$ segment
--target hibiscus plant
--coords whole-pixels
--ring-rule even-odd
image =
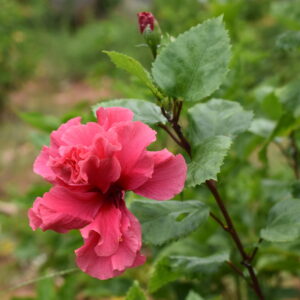
[[[255,228],[255,213],[249,212],[248,231],[252,236],[245,238],[236,224],[237,213],[232,213],[235,208],[230,199],[230,193],[224,193],[224,185],[238,186],[233,173],[223,182],[222,173],[230,174],[230,167],[226,163],[226,156],[238,156],[236,143],[243,143],[243,133],[259,137],[261,146],[259,156],[262,163],[267,163],[268,146],[279,136],[290,136],[292,153],[286,153],[295,175],[299,179],[299,155],[295,138],[295,131],[299,126],[299,96],[294,91],[298,82],[293,82],[276,91],[284,110],[278,124],[271,124],[256,117],[252,111],[243,108],[239,101],[222,98],[222,84],[226,85],[232,53],[230,41],[222,16],[210,19],[192,28],[175,38],[163,33],[153,15],[147,12],[138,14],[140,32],[153,57],[151,72],[147,71],[140,62],[124,54],[113,51],[104,51],[115,65],[138,79],[149,91],[150,96],[147,100],[139,99],[119,99],[104,101],[93,107],[95,120],[83,124],[78,116],[69,120],[51,133],[49,146],[44,146],[34,164],[34,171],[52,184],[52,188],[41,197],[37,198],[29,212],[30,225],[32,229],[53,230],[63,234],[75,228],[79,230],[83,240],[82,245],[75,251],[77,266],[90,276],[103,280],[118,276],[130,268],[141,268],[152,251],[154,259],[147,283],[148,293],[154,293],[172,281],[188,278],[192,280],[201,276],[213,279],[213,275],[223,269],[229,270],[237,279],[245,282],[253,299],[267,299],[268,290],[256,267],[257,257],[264,254],[260,249],[265,242],[293,242],[300,238],[300,201],[293,198],[277,202],[264,217],[265,223],[264,228]],[[201,253],[201,239],[188,239],[195,231],[212,233],[203,241],[210,245],[210,253]],[[129,292],[128,299],[147,299],[142,290],[136,282]],[[156,145],[153,152],[146,148],[156,140],[156,133],[162,138],[161,147]],[[190,291],[186,299],[202,299],[196,292]],[[164,143],[168,136],[173,142],[169,150],[163,147],[171,143]],[[193,242],[193,250],[185,251],[185,245]],[[164,251],[155,257],[155,249],[163,247]],[[214,232],[223,236],[214,243]]]

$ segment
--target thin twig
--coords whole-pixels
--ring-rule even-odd
[[[158,126],[167,132],[174,141],[181,147],[182,147],[181,143],[177,138],[170,130],[167,126],[161,123],[159,123]]]
[[[214,180],[207,180],[206,183],[207,186],[213,195],[226,221],[228,228],[227,232],[229,232],[232,238],[238,249],[243,260],[242,263],[247,269],[252,281],[253,288],[259,298],[259,299],[264,300],[264,297],[261,290],[257,277],[251,264],[251,262],[250,258],[246,252],[245,253],[244,247],[236,230],[232,220],[228,212],[224,202],[221,197],[217,189],[216,184]]]
[[[214,213],[211,212],[209,213],[210,217],[211,217],[225,230],[226,230],[227,232],[228,228]]]
[[[249,282],[247,278],[243,273],[234,263],[230,261],[226,261],[227,265],[239,275],[247,282],[249,286],[253,288],[253,285]]]
[[[250,255],[250,259],[249,259],[251,263],[253,261],[259,249],[259,245],[262,243],[263,239],[261,238],[260,238],[256,246],[253,250],[252,254]]]
[[[77,268],[72,268],[70,269],[69,269],[61,271],[48,274],[37,278],[20,283],[10,288],[9,290],[14,290],[25,286],[30,285],[37,282],[51,278],[59,276],[61,276],[78,271],[80,270]]]

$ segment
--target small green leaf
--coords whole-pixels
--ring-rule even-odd
[[[54,283],[53,278],[49,278],[38,282],[37,285],[37,289],[38,299],[41,300],[55,300],[56,298],[55,293],[56,295],[55,287]]]
[[[266,240],[272,242],[291,242],[296,240],[300,238],[300,199],[290,199],[288,200],[284,200],[278,203],[270,210],[266,227],[261,230],[261,237]]]
[[[152,72],[154,80],[157,84],[167,95],[178,98],[182,98],[189,101],[198,101],[208,96],[218,88],[224,80],[228,70],[228,65],[230,57],[230,41],[226,30],[222,21],[222,17],[218,17],[207,21],[194,27],[180,35],[163,49],[157,57],[153,64]]]
[[[250,132],[257,135],[265,138],[269,137],[272,132],[274,129],[276,124],[274,123],[276,122],[266,119],[262,118],[258,118],[253,120],[249,129]]]
[[[204,300],[204,298],[203,298],[199,295],[193,291],[191,290],[187,296],[185,300]]]
[[[300,118],[295,119],[295,118],[292,113],[288,112],[284,114],[283,114],[276,125],[274,129],[271,133],[270,135],[265,142],[264,146],[262,148],[259,153],[259,157],[263,162],[267,162],[268,158],[267,157],[267,151],[269,144],[276,138],[274,137],[283,136],[287,136],[294,130],[300,127]]]
[[[118,68],[122,69],[135,76],[139,79],[152,91],[154,95],[159,96],[157,97],[162,98],[162,96],[152,81],[152,79],[148,71],[142,66],[140,62],[139,62],[133,58],[124,54],[116,52],[117,51],[102,51],[109,56],[111,60]]]
[[[165,201],[161,202],[157,201],[141,200],[133,202],[131,206],[132,211],[142,224],[143,234],[143,238],[146,243],[157,245],[160,245],[175,239],[183,237],[195,230],[204,222],[207,220],[209,213],[208,207],[199,201],[194,200],[184,201]]]
[[[280,101],[282,103],[286,110],[293,114],[295,118],[299,118],[300,116],[300,79],[296,79],[285,86],[281,88],[276,91],[276,94]]]
[[[146,300],[145,294],[144,293],[140,287],[138,282],[136,281],[135,281],[127,293],[125,300]]]
[[[154,264],[152,273],[151,274],[149,282],[149,291],[152,293],[156,291],[165,285],[176,280],[181,276],[181,272],[173,270],[170,265],[169,258],[167,257],[163,257],[163,258],[159,260]]]
[[[192,126],[191,141],[192,139],[194,145],[201,143],[205,139],[211,137],[220,135],[233,137],[245,131],[250,127],[253,115],[253,112],[245,111],[239,103],[221,99],[213,99],[205,103],[196,104],[188,110]]]
[[[300,48],[300,31],[287,31],[279,36],[276,42],[276,46],[281,49],[286,50],[286,51]]]
[[[48,115],[44,115],[40,113],[36,112],[17,112],[18,116],[24,121],[34,127],[38,129],[42,130],[46,132],[50,132],[58,128],[60,124],[60,120],[54,116]]]
[[[185,273],[191,273],[210,274],[215,273],[219,269],[220,265],[224,263],[225,261],[229,260],[229,252],[225,252],[223,253],[215,254],[207,257],[185,256],[170,256],[170,262],[172,267],[176,270],[180,270]]]
[[[115,99],[117,100],[104,101],[97,104],[92,108],[94,112],[94,114],[99,107],[124,107],[129,109],[134,112],[134,120],[143,122],[148,124],[163,123],[167,122],[166,118],[162,114],[160,108],[156,104],[144,100],[136,99]]]
[[[192,162],[189,164],[188,168],[187,185],[193,187],[202,183],[207,180],[212,179],[217,180],[217,175],[220,171],[221,166],[226,155],[231,145],[232,140],[228,137],[224,136],[216,136],[207,139],[195,149]]]

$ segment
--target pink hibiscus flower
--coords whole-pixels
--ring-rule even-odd
[[[133,214],[125,207],[125,192],[129,190],[148,198],[159,200],[167,200],[182,191],[185,182],[187,167],[182,155],[174,155],[165,149],[157,152],[146,151],[147,146],[155,140],[156,132],[142,122],[132,121],[134,115],[130,110],[118,107],[113,108],[99,108],[97,112],[97,122],[92,122],[85,124],[80,124],[80,118],[75,118],[60,126],[59,130],[51,132],[49,148],[45,145],[34,163],[34,171],[43,177],[54,185],[42,198],[38,196],[29,212],[30,225],[33,229],[52,230],[62,233],[67,232],[72,229],[79,229],[84,240],[84,245],[75,251],[77,258],[77,263],[80,268],[91,276],[101,279],[107,279],[118,275],[127,269],[143,264],[146,258],[140,254],[142,244],[140,224]]]

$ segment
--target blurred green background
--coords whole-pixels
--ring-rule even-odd
[[[49,132],[71,117],[82,114],[87,119],[91,118],[90,106],[101,100],[120,97],[145,98],[151,99],[144,87],[121,71],[117,70],[101,50],[114,50],[128,54],[140,60],[148,69],[151,65],[151,52],[143,45],[143,40],[138,31],[136,13],[143,10],[152,11],[158,20],[163,31],[175,36],[181,32],[211,17],[223,14],[232,42],[233,56],[227,81],[213,96],[241,102],[248,109],[254,110],[256,116],[266,119],[272,123],[279,119],[282,108],[273,91],[298,76],[300,68],[300,0],[154,0],[150,1],[124,0],[0,0],[0,183],[0,299],[36,299],[43,300],[64,299],[123,299],[134,279],[138,279],[142,287],[146,290],[152,262],[165,253],[195,253],[200,256],[231,248],[231,244],[215,224],[208,223],[187,239],[161,248],[144,247],[149,259],[145,266],[127,272],[121,277],[102,282],[77,271],[18,287],[22,283],[35,278],[74,267],[74,250],[80,246],[81,238],[78,232],[63,235],[52,232],[32,232],[28,224],[27,211],[36,196],[43,194],[50,187],[32,172],[32,164],[42,144],[47,143]],[[229,207],[245,242],[250,248],[256,243],[259,229],[264,226],[268,209],[276,202],[290,196],[294,176],[284,157],[275,146],[271,146],[269,167],[263,166],[257,158],[257,151],[264,139],[247,132],[239,138],[225,164],[220,179],[221,191],[230,202]],[[300,299],[300,243],[289,245],[273,245],[264,243],[260,252],[267,254],[257,261],[257,269],[266,287],[267,299]],[[192,280],[187,275],[151,294],[150,299],[183,299],[191,287],[206,299],[253,299],[246,292],[245,285],[236,278],[227,267],[223,266],[214,272],[199,274]],[[213,202],[204,187],[185,192],[186,199],[201,199],[213,206]],[[173,151],[179,151],[169,139],[162,139],[156,144],[158,149],[167,144]]]

